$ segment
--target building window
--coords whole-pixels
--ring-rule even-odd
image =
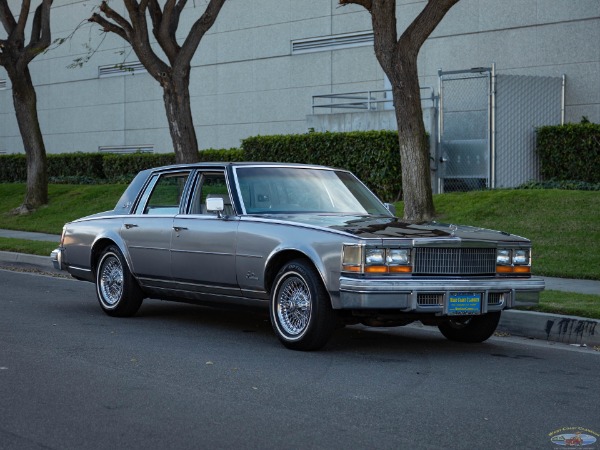
[[[100,66],[98,68],[98,77],[101,78],[117,76],[121,76],[130,74],[134,75],[135,74],[147,73],[147,71],[143,65],[139,62],[132,62],[128,63],[121,63],[112,65]]]
[[[334,35],[322,37],[294,40],[292,42],[291,54],[299,54],[326,51],[337,50],[349,48],[373,45],[374,39],[373,31],[362,32]]]

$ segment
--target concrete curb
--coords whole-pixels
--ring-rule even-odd
[[[507,333],[511,335],[563,343],[593,346],[600,346],[600,320],[528,311],[514,310],[509,310],[503,312],[497,331]],[[0,264],[34,268],[45,272],[62,273],[53,267],[50,257],[0,251]]]
[[[505,332],[511,335],[568,344],[592,346],[600,346],[600,320],[571,316],[520,310],[508,310],[503,312],[497,330],[499,332]]]
[[[9,265],[13,264],[19,266],[24,265],[36,268],[40,270],[58,273],[61,272],[54,269],[50,256],[45,257],[43,256],[12,252],[0,251],[0,264]]]

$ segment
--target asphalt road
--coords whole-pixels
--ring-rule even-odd
[[[93,284],[31,274],[0,271],[0,449],[152,449],[255,448],[302,449],[320,448],[385,449],[525,449],[562,448],[550,442],[550,435],[564,428],[578,427],[600,433],[600,352],[566,345],[499,336],[479,345],[450,343],[434,329],[411,327],[373,331],[355,326],[339,331],[325,350],[308,354],[283,349],[272,332],[266,314],[250,310],[222,310],[148,300],[134,319],[117,319],[106,316],[96,303]]]

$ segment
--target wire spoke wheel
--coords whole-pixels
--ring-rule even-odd
[[[271,292],[270,315],[273,328],[279,339],[286,347],[297,350],[316,350],[322,348],[328,341],[332,334],[337,322],[337,316],[331,306],[331,301],[319,275],[309,260],[299,259],[286,263],[279,271],[274,281],[274,286]]]
[[[133,316],[139,308],[143,300],[143,293],[129,270],[128,266],[119,248],[111,245],[104,250],[98,260],[96,274],[96,290],[99,303],[105,313],[111,316],[124,317]]]
[[[277,314],[280,322],[285,332],[292,336],[296,336],[302,333],[307,327],[309,323],[312,307],[310,290],[302,278],[296,275],[290,275],[282,284],[277,300]]]
[[[103,299],[108,305],[113,306],[121,299],[123,292],[123,268],[120,262],[116,257],[111,255],[103,260],[100,270],[99,283],[99,287]]]

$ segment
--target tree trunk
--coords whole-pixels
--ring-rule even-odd
[[[28,67],[22,70],[6,67],[12,84],[13,99],[16,115],[26,154],[27,166],[27,183],[25,199],[21,207],[14,211],[18,213],[26,213],[48,203],[48,184],[46,152],[37,112],[37,98]]]
[[[167,118],[172,139],[177,163],[194,163],[199,161],[197,137],[194,128],[190,104],[189,85],[189,71],[188,74],[181,77],[172,76],[163,82],[163,96]]]
[[[418,80],[416,59],[403,54],[402,61],[397,62],[394,75],[397,79],[391,79],[393,88],[393,97],[399,137],[399,143],[402,173],[402,181],[404,205],[404,219],[411,222],[424,222],[433,219],[435,213],[431,185],[430,158],[427,143],[420,98],[420,89]]]

